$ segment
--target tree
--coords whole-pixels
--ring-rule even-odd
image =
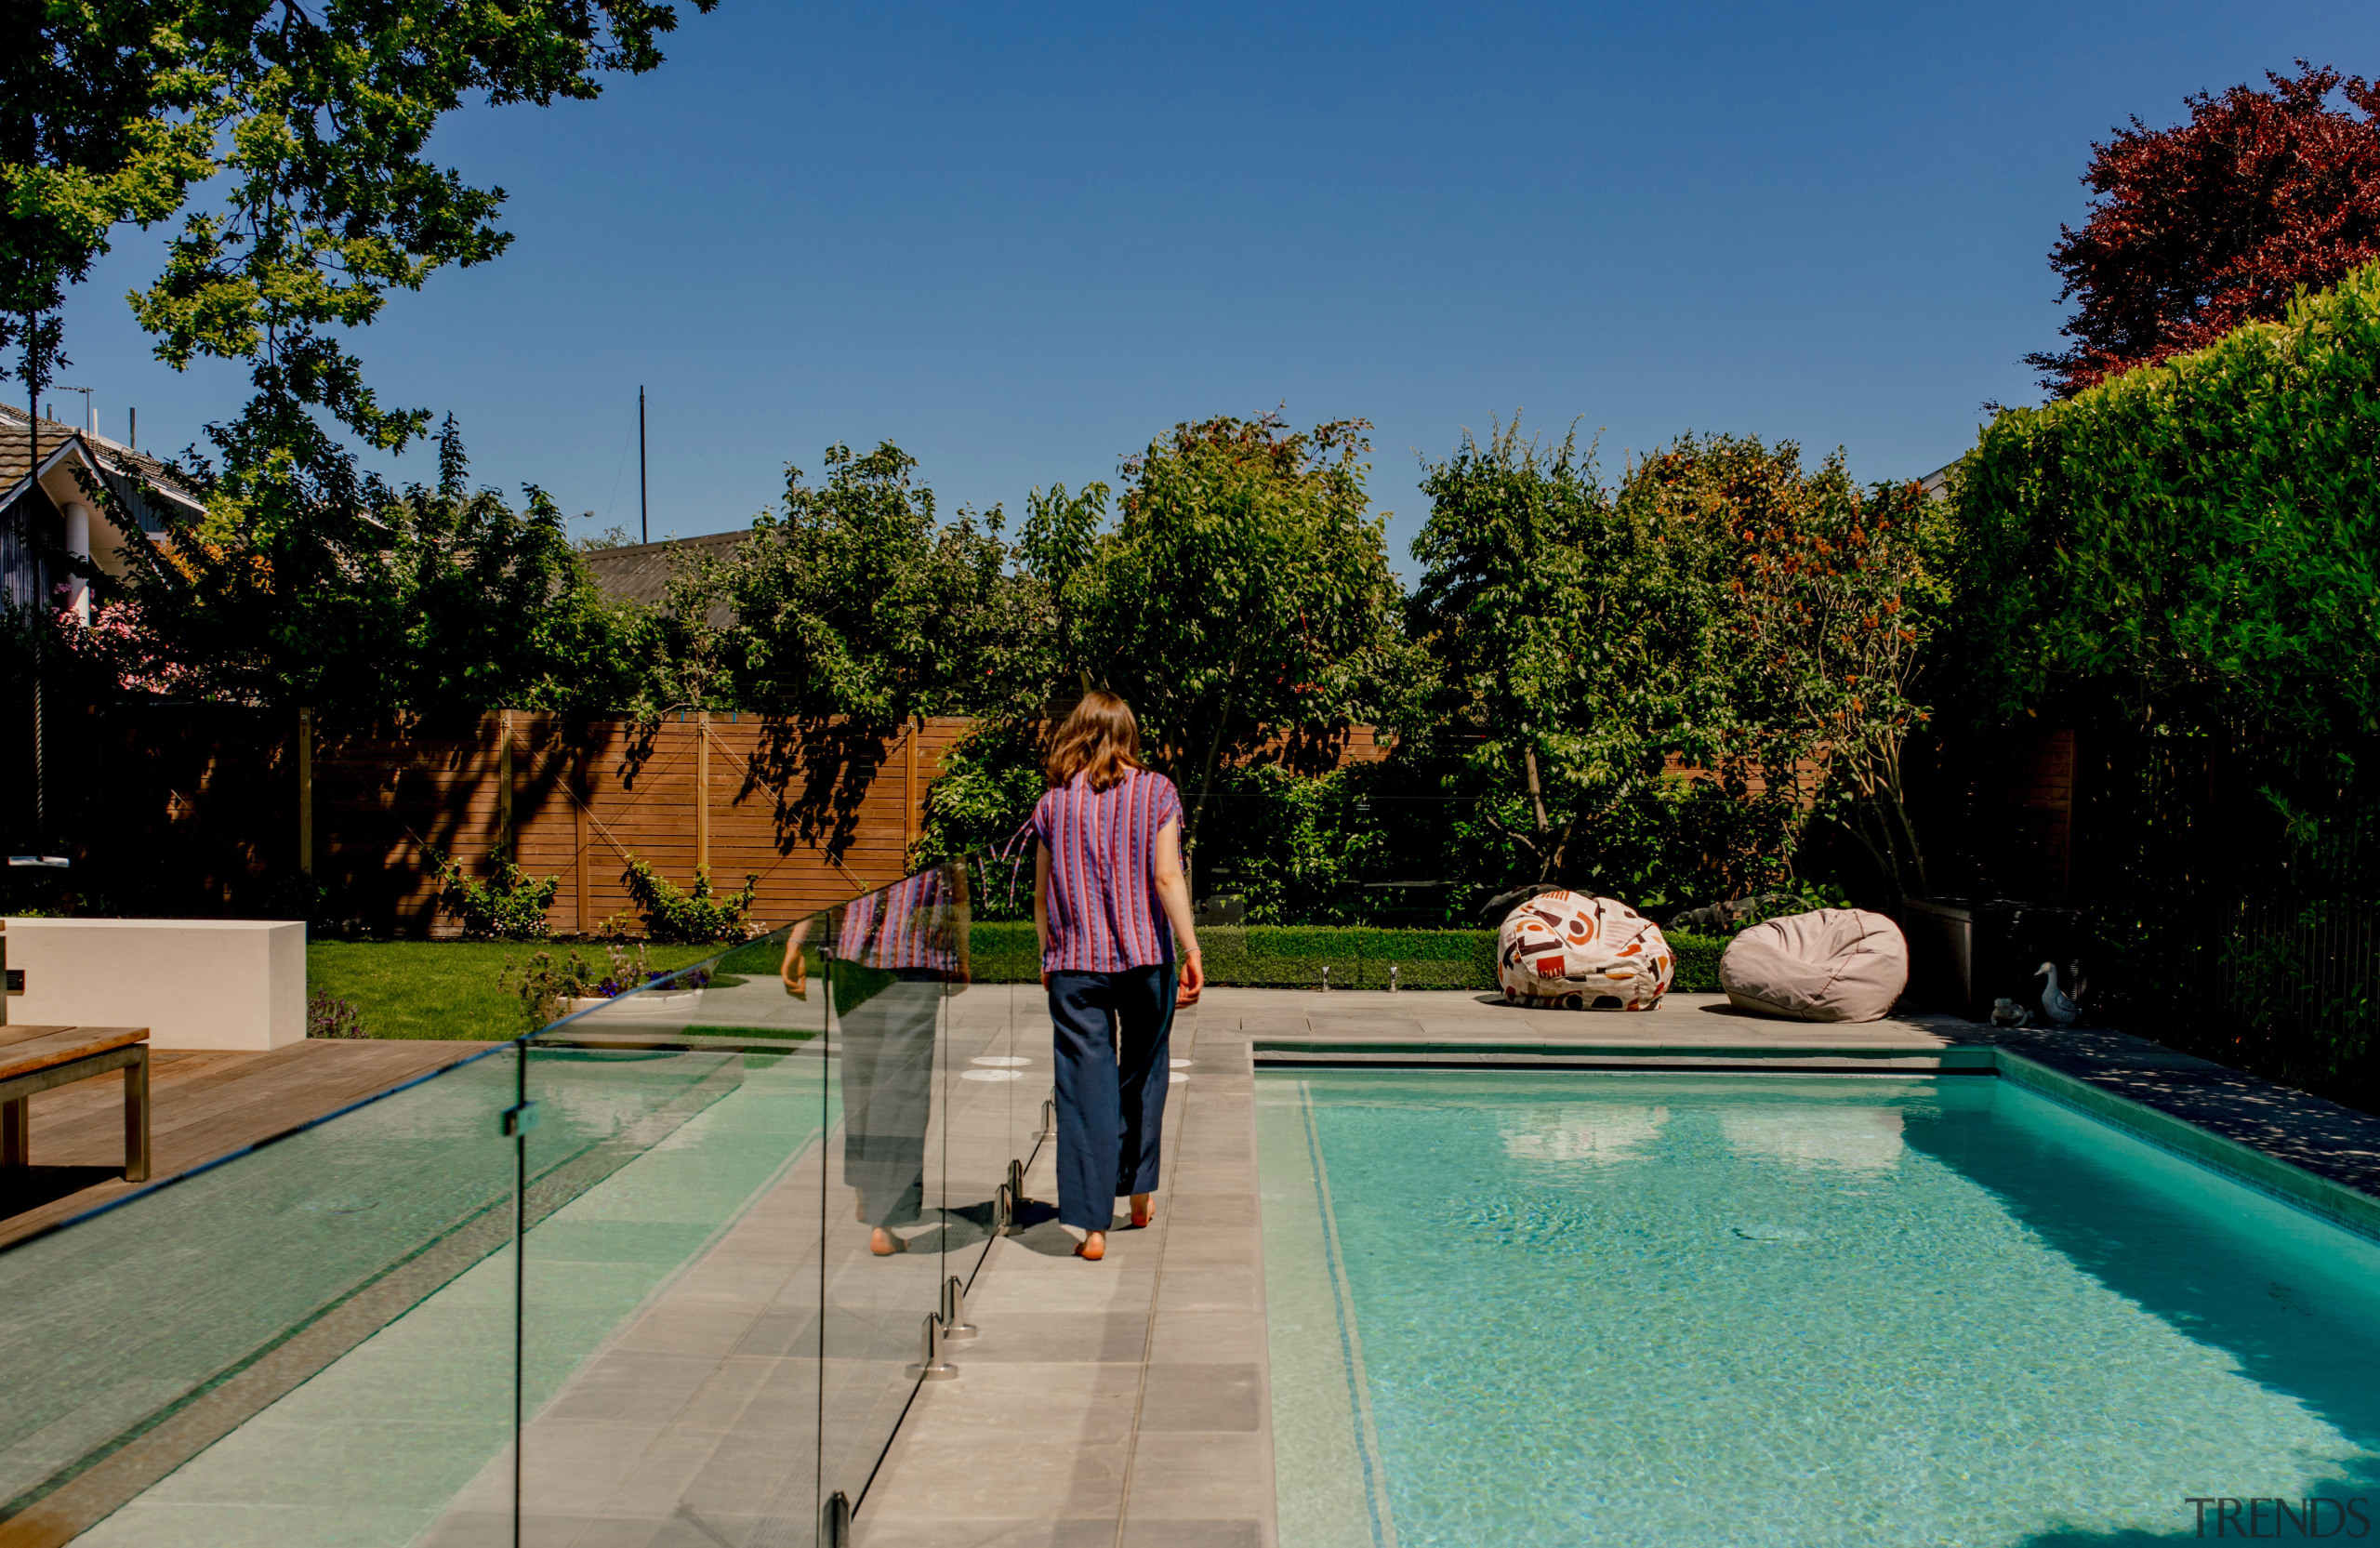
[[[1050,620],[1045,593],[1028,578],[1012,575],[1000,509],[940,521],[932,490],[913,481],[917,460],[888,441],[864,456],[838,443],[826,451],[827,483],[814,489],[789,467],[783,513],[759,518],[751,540],[673,589],[670,611],[682,621],[706,617],[714,604],[726,612],[714,643],[717,671],[696,702],[757,709],[770,718],[755,777],[779,791],[779,828],[840,853],[854,834],[858,805],[893,735],[932,715],[985,713],[1014,718],[1020,706],[1039,707],[1049,677]]]
[[[1396,583],[1386,563],[1385,518],[1368,515],[1363,421],[1338,421],[1293,433],[1276,414],[1250,420],[1223,417],[1178,425],[1129,461],[1116,526],[1100,532],[1105,489],[1095,484],[1069,503],[1061,490],[1036,507],[1024,549],[1063,621],[1060,680],[1104,684],[1135,705],[1151,755],[1193,798],[1184,838],[1192,847],[1216,769],[1277,740],[1286,757],[1318,756],[1347,725],[1370,717],[1404,655],[1395,628]]]
[[[0,348],[14,348],[29,404],[35,404],[54,365],[62,364],[59,313],[67,286],[84,281],[113,228],[128,220],[149,225],[172,215],[192,183],[208,174],[207,128],[196,112],[206,97],[206,78],[192,65],[179,33],[157,24],[151,6],[10,6],[18,20],[0,32]]]
[[[2351,269],[2380,256],[2380,86],[2300,60],[2294,79],[2270,73],[2271,92],[2237,85],[2217,97],[2192,95],[2188,124],[2152,131],[2136,117],[2094,152],[2082,180],[2094,195],[2090,218],[2080,232],[2065,226],[2049,259],[2080,307],[2061,332],[2075,341],[2064,351],[2028,355],[2046,391],[2065,399],[2112,375],[2208,345],[2245,321],[2280,319],[2294,294],[2331,286]],[[2328,105],[2336,91],[2355,112]]]
[[[602,598],[567,538],[561,511],[534,485],[517,510],[492,491],[470,487],[466,450],[451,417],[439,436],[440,480],[397,491],[366,475],[303,414],[283,425],[283,433],[318,438],[295,451],[236,443],[231,467],[189,470],[208,511],[202,522],[168,526],[160,543],[128,548],[129,599],[139,626],[95,640],[123,683],[170,682],[180,693],[363,714],[500,707],[605,708],[630,693],[645,620]]]
[[[311,7],[288,0],[82,0],[14,8],[0,56],[8,105],[0,113],[0,275],[29,386],[57,359],[56,310],[64,287],[82,279],[118,225],[183,218],[160,279],[133,298],[134,311],[175,366],[203,355],[250,362],[259,400],[325,411],[369,443],[393,449],[428,431],[429,411],[383,409],[339,334],[369,324],[390,287],[416,289],[439,268],[490,260],[509,240],[494,223],[503,191],[471,186],[425,154],[438,121],[474,94],[496,105],[595,98],[607,73],[649,71],[661,61],[656,40],[676,26],[675,7],[639,0],[547,0],[534,7],[453,4],[451,0],[339,0]],[[243,447],[286,419],[286,409],[266,409],[231,440]]]
[[[1948,603],[1953,524],[1948,505],[1928,500],[1915,483],[1879,483],[1863,493],[1848,477],[1840,449],[1811,472],[1792,442],[1765,446],[1756,437],[1684,437],[1634,468],[1619,503],[1638,509],[1673,555],[1699,554],[1715,582],[1709,652],[1686,699],[1704,710],[1700,737],[1679,737],[1742,799],[1757,794],[1782,851],[1789,853],[1806,812],[1835,823],[1855,841],[1895,900],[1926,893],[1924,860],[1906,811],[1902,757],[1909,738],[1932,714],[1916,697],[1919,665]]]
[[[1452,456],[1424,472],[1433,511],[1413,547],[1425,573],[1408,609],[1409,628],[1435,668],[1429,719],[1464,740],[1466,761],[1505,799],[1482,805],[1481,818],[1527,856],[1527,880],[1584,880],[1598,874],[1597,856],[1623,808],[1653,793],[1672,752],[1696,749],[1715,708],[1697,679],[1708,653],[1708,604],[1694,570],[1639,506],[1617,504],[1598,481],[1592,447],[1580,449],[1572,434],[1551,445],[1522,439],[1517,420],[1481,444],[1466,433]],[[1520,808],[1517,823],[1497,810]]]

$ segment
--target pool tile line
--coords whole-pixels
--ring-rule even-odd
[[[1305,1137],[1344,1369],[1357,1436],[1368,1520],[1375,1548],[1396,1548],[1396,1536],[1385,1488],[1385,1475],[1339,1230],[1309,1082],[1299,1082],[1300,1115]]]

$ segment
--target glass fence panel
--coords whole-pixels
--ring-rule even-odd
[[[951,984],[966,918],[957,868],[939,866],[837,909],[826,919],[831,1058],[840,1097],[840,1134],[828,1147],[824,1258],[824,1422],[820,1462],[821,1495],[857,1503],[931,1359],[928,1323],[940,1310],[945,1241],[953,1222],[944,1211],[947,1105],[936,1100]]]
[[[578,1541],[584,1531],[651,1541],[666,1528],[689,1541],[812,1544],[818,1524],[819,1280],[825,1132],[832,1117],[825,1038],[827,1006],[805,920],[550,1025],[529,1043],[528,1089],[538,1120],[529,1134],[524,1231],[526,1298],[522,1463],[524,1537]]]
[[[0,1254],[0,1510],[12,1539],[126,1547],[164,1542],[409,1544],[449,1519],[509,1533],[510,1478],[487,1469],[510,1440],[514,1396],[514,1146],[504,1131],[520,1075],[518,1045],[507,1046]]]

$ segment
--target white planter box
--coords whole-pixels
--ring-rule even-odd
[[[302,1041],[306,1033],[306,926],[300,921],[11,918],[7,921],[7,966],[24,972],[24,992],[7,997],[7,1020],[20,1025],[147,1026],[153,1050],[269,1051]]]

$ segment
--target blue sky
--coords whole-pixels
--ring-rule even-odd
[[[2037,401],[2020,355],[2054,344],[2064,313],[2045,258],[2061,220],[2080,220],[2087,146],[2128,116],[2174,123],[2184,99],[2309,60],[2380,73],[2380,12],[2367,4],[1687,5],[806,7],[732,0],[687,17],[659,73],[614,84],[599,103],[460,112],[437,145],[469,178],[508,189],[509,255],[393,299],[361,346],[385,398],[457,414],[481,481],[542,483],[588,528],[636,524],[635,391],[649,389],[653,536],[735,528],[777,498],[788,460],[817,475],[824,445],[897,441],[945,505],[1022,509],[1032,486],[1116,478],[1116,460],[1179,419],[1285,407],[1296,422],[1360,416],[1375,424],[1372,488],[1398,567],[1423,514],[1418,463],[1519,410],[1537,430],[1600,432],[1606,466],[1691,430],[1797,440],[1811,458],[1842,444],[1861,479],[1923,474],[1971,443],[1983,401]],[[69,381],[96,386],[104,432],[139,406],[144,449],[179,448],[238,404],[245,375],[226,365],[177,374],[152,360],[121,298],[156,261],[152,243],[124,241],[69,306]],[[434,462],[416,451],[392,470],[427,479]]]

